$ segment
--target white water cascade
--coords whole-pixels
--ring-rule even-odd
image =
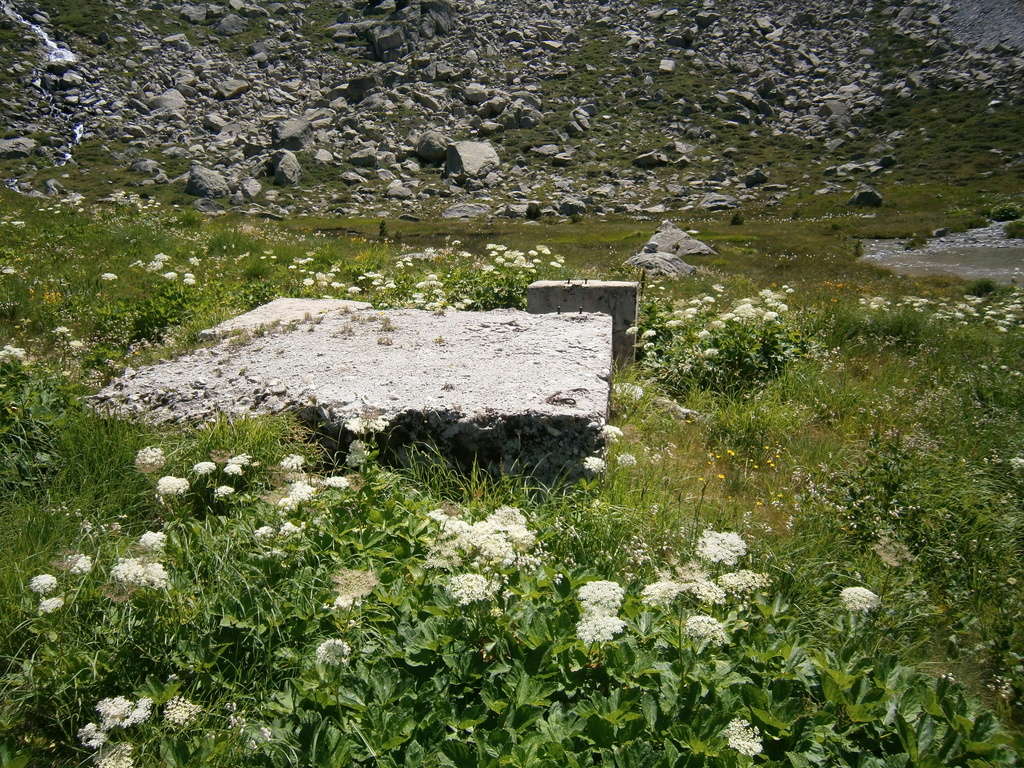
[[[47,64],[62,64],[71,65],[78,61],[78,57],[68,47],[52,38],[46,30],[39,25],[25,18],[16,11],[9,0],[0,0],[0,11],[15,22],[26,27],[39,39],[44,51],[45,60]],[[75,124],[72,130],[72,135],[67,146],[69,150],[80,143],[86,130],[81,122]],[[55,165],[65,165],[72,157],[70,151],[61,151]],[[37,79],[33,84],[44,92],[41,80]],[[7,180],[7,185],[11,187],[10,180]]]
[[[63,44],[56,41],[41,27],[25,18],[16,11],[8,0],[0,0],[0,11],[14,21],[27,27],[38,37],[45,50],[46,62],[55,62],[72,63],[77,61],[77,56]]]

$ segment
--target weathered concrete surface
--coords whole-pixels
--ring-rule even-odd
[[[212,328],[201,331],[198,336],[204,340],[218,339],[239,332],[254,332],[261,329],[291,323],[311,320],[327,313],[343,313],[372,308],[369,303],[348,300],[301,298],[279,298],[243,314],[230,319]]]
[[[385,415],[392,425],[385,439],[388,451],[400,457],[411,444],[434,443],[442,454],[465,466],[475,459],[487,468],[533,472],[543,478],[578,474],[583,458],[600,452],[603,442],[600,430],[608,414],[612,319],[605,314],[535,315],[513,310],[436,314],[418,310],[378,311],[363,309],[345,314],[329,312],[312,321],[270,329],[266,334],[241,340],[228,338],[213,346],[136,371],[129,370],[90,400],[96,410],[158,423],[205,421],[221,415],[242,416],[293,411],[344,450],[354,438],[343,425],[354,416]]]
[[[612,353],[615,363],[621,366],[631,364],[635,358],[635,338],[626,331],[636,326],[639,283],[622,281],[569,280],[565,281],[536,281],[528,287],[527,311],[534,314],[583,312],[588,313],[603,313],[612,316]]]

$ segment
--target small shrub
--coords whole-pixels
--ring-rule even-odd
[[[989,212],[989,217],[993,220],[999,222],[1013,221],[1020,219],[1022,215],[1020,207],[1015,204],[1007,203],[997,205],[991,208]]]
[[[1016,239],[1020,238],[1024,238],[1024,221],[1017,220],[1019,221],[1013,221],[1007,224],[1005,228],[1005,234],[1007,238],[1012,238]]]
[[[998,286],[993,280],[986,278],[982,278],[970,282],[965,289],[965,295],[972,296],[982,297],[990,295],[997,290]]]

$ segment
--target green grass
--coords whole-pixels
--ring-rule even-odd
[[[984,186],[968,184],[929,207],[930,186],[900,192],[871,219],[848,211],[836,200],[807,199],[799,218],[762,212],[733,227],[724,215],[681,220],[718,248],[692,280],[647,282],[643,325],[670,351],[743,296],[789,283],[783,327],[805,341],[794,358],[744,382],[744,387],[694,386],[651,365],[652,355],[618,378],[612,419],[625,433],[608,451],[609,472],[573,486],[546,488],[520,478],[461,474],[425,458],[397,471],[340,467],[287,418],[225,422],[199,429],[157,429],[96,416],[77,400],[116,370],[195,346],[197,330],[278,295],[344,295],[356,283],[372,301],[402,304],[427,271],[441,274],[452,300],[490,293],[496,302],[518,302],[528,275],[480,272],[488,242],[525,250],[544,242],[577,274],[623,276],[620,262],[643,242],[654,222],[599,220],[563,225],[388,221],[389,241],[377,241],[378,220],[301,218],[276,223],[229,216],[214,219],[141,201],[76,210],[3,194],[0,294],[0,341],[28,349],[30,366],[4,362],[0,391],[0,538],[6,543],[0,578],[0,754],[58,767],[88,758],[75,736],[104,696],[152,696],[159,706],[178,693],[202,705],[199,725],[179,732],[159,720],[111,734],[136,745],[139,765],[407,765],[422,753],[426,765],[552,764],[740,765],[720,734],[730,720],[742,716],[761,730],[765,764],[785,765],[785,751],[852,766],[866,753],[896,761],[918,749],[936,764],[1012,765],[1021,727],[1021,601],[1024,477],[1009,461],[1024,454],[1024,347],[1019,312],[1006,334],[975,317],[963,325],[945,307],[972,300],[983,310],[1020,302],[1008,288],[895,277],[856,262],[857,238],[966,224],[990,199]],[[522,509],[545,549],[543,570],[502,570],[508,593],[490,608],[457,606],[444,588],[448,575],[423,567],[436,533],[425,513],[444,506],[477,521],[506,503]],[[771,578],[763,595],[744,603],[680,608],[724,620],[734,641],[723,650],[699,649],[679,635],[678,620],[641,603],[643,586],[689,563],[702,531],[740,531],[752,552],[741,564]],[[577,588],[590,579],[615,579],[626,588],[623,638],[591,649],[576,640]],[[137,536],[160,528],[168,533],[169,593],[119,593],[109,575],[116,558],[137,554]],[[302,453],[315,474],[348,473],[353,485],[283,515],[274,505],[287,478],[274,466],[289,453]],[[325,611],[337,569],[373,569],[381,584],[351,615]],[[169,459],[163,473],[191,479],[187,498],[160,503],[151,477],[134,471],[133,456],[146,445],[161,445]],[[41,572],[57,574],[66,607],[41,617],[26,582]],[[342,671],[313,663],[314,648],[327,637],[345,637],[358,658]],[[865,586],[882,597],[879,611],[852,619],[838,607],[839,589]],[[711,292],[717,301],[698,325],[666,326],[673,305]],[[254,544],[253,531],[287,520],[308,526],[298,537],[275,546]],[[78,582],[58,567],[70,552],[89,553],[97,567]],[[933,300],[927,311],[859,302],[866,295],[895,301],[909,293]],[[398,269],[398,254],[438,247],[437,261]],[[250,453],[255,463],[238,478],[223,473],[224,456]],[[679,422],[659,399],[667,395],[701,416]],[[213,456],[222,462],[212,480],[200,479],[190,467]],[[372,288],[366,271],[395,279],[396,288]],[[220,482],[237,488],[228,502],[210,495]],[[341,288],[302,282],[329,271]],[[155,273],[142,268],[159,252],[170,257]],[[247,718],[241,730],[229,722],[229,703]],[[637,400],[623,394],[626,382],[643,387]],[[82,349],[53,331],[65,325]],[[934,743],[911,736],[933,729]]]

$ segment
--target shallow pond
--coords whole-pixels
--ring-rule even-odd
[[[901,274],[914,275],[947,275],[970,279],[988,278],[1000,282],[1024,283],[1024,239],[1007,239],[1003,232],[1003,225],[997,224],[988,227],[931,239],[922,247],[907,250],[905,240],[864,240],[864,260]]]

